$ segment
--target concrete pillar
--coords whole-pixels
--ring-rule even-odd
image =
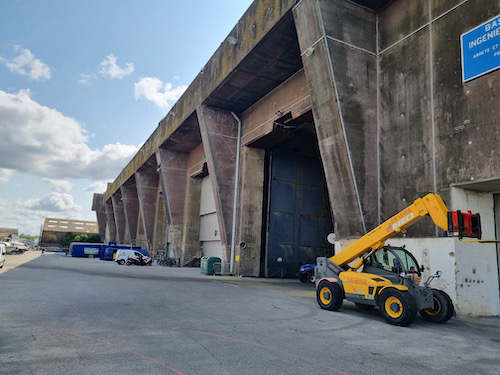
[[[126,243],[126,222],[125,215],[122,198],[120,191],[114,193],[111,198],[113,206],[113,211],[115,220],[116,228],[116,241],[120,243]]]
[[[156,153],[156,158],[160,171],[160,180],[162,188],[165,207],[168,225],[168,237],[170,245],[171,255],[176,258],[182,258],[182,246],[184,223],[184,209],[186,196],[188,173],[188,154],[165,149],[160,147]]]
[[[200,131],[208,167],[209,174],[213,187],[217,212],[222,245],[226,247],[226,259],[229,263],[230,258],[231,236],[233,209],[233,201],[235,170],[235,165],[237,142],[237,125],[235,120],[229,111],[203,105],[201,105],[197,110]]]
[[[106,222],[105,242],[114,241],[116,241],[116,225],[114,215],[113,205],[111,199],[104,203],[105,208]]]
[[[161,187],[158,192],[158,196],[156,206],[156,210],[155,226],[153,246],[154,251],[160,248],[166,248],[168,239],[167,233],[168,227],[168,222],[164,200],[164,195]]]
[[[152,248],[154,237],[156,206],[158,190],[158,173],[154,170],[146,170],[142,171],[137,171],[135,174],[136,185],[139,203],[139,207],[142,219],[143,228],[148,245],[148,250]]]
[[[183,251],[182,256],[182,265],[188,262],[195,257],[200,257],[200,244],[199,240],[200,230],[200,216],[201,180],[203,179],[187,176],[186,193],[186,197],[184,207],[184,219],[183,228],[182,247]]]
[[[239,202],[240,206],[239,231],[239,239],[238,243],[245,243],[245,247],[241,248],[237,245],[236,252],[235,271],[238,275],[258,277],[260,272],[261,250],[262,219],[265,161],[265,150],[243,146],[241,152],[241,189]]]
[[[128,183],[121,186],[120,189],[124,210],[126,224],[127,230],[129,234],[131,244],[136,242],[137,229],[139,212],[139,205],[136,187],[134,183]]]
[[[104,194],[94,193],[93,196],[92,206],[92,210],[96,212],[96,216],[98,227],[100,238],[101,236],[101,241],[105,241],[106,225],[106,214],[104,202]]]
[[[330,200],[335,219],[335,230],[339,238],[361,235],[378,222],[378,188],[377,95],[376,17],[374,13],[347,1],[333,1],[303,0],[293,10],[306,78],[311,96],[312,106],[319,146],[326,176]]]
[[[146,236],[144,229],[144,225],[141,212],[139,211],[138,225],[137,229],[136,240],[136,245],[146,249],[150,250]]]
[[[199,211],[201,187],[201,179],[190,177],[188,165],[189,154],[160,148],[156,154],[157,162],[160,168],[160,180],[163,192],[162,199],[165,206],[166,215],[168,223],[168,232],[167,236],[171,251],[171,256],[181,259],[181,264],[185,264],[195,257],[199,257],[200,253],[199,244]]]

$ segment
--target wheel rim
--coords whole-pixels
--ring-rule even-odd
[[[322,304],[327,305],[332,301],[332,293],[329,287],[322,287],[320,291],[320,299],[322,303]]]
[[[392,318],[398,318],[402,315],[403,311],[403,306],[401,302],[397,297],[392,296],[388,298],[387,298],[385,302],[385,310],[388,315]]]
[[[433,309],[424,309],[425,313],[431,316],[435,316],[439,314],[441,311],[442,307],[441,303],[437,297],[433,295],[434,307]]]

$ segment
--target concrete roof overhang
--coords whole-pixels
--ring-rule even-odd
[[[146,141],[141,148],[113,182],[109,184],[105,196],[105,202],[145,163],[152,157],[157,149],[187,120],[192,116],[198,106],[204,103],[239,112],[251,104],[300,68],[295,66],[300,58],[297,44],[292,52],[287,50],[293,41],[297,43],[293,36],[295,32],[291,11],[297,0],[255,0],[230,33],[177,102]],[[273,63],[263,63],[262,57],[271,58]],[[251,78],[251,72],[260,73]],[[293,63],[291,56],[297,54]],[[294,28],[290,35],[290,27]],[[249,91],[244,93],[237,91]]]
[[[377,11],[381,10],[387,6],[392,0],[349,0],[351,1],[358,4],[374,10]]]
[[[104,199],[106,201],[145,164],[154,157],[155,152],[160,146],[186,153],[201,142],[195,110],[201,103],[236,112],[242,112],[301,68],[302,64],[295,27],[291,10],[298,0],[259,0],[254,1],[191,84],[132,159],[113,182],[109,184]],[[392,0],[353,0],[358,4],[379,11]]]

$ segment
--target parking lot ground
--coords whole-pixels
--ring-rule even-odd
[[[0,276],[0,374],[260,374],[491,374],[500,375],[500,320],[496,318],[458,318],[440,326],[418,320],[409,328],[390,326],[375,312],[365,313],[357,311],[352,304],[346,302],[339,312],[330,312],[319,309],[314,299],[313,287],[291,280],[242,279],[226,277],[208,277],[200,274],[198,269],[122,266],[93,259],[72,258],[54,254],[38,258]]]
[[[16,255],[7,254],[5,262],[4,267],[0,269],[0,274],[7,272],[25,263],[37,258],[41,255],[41,251],[27,251],[22,254],[14,254]]]

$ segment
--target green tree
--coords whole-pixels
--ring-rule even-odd
[[[73,242],[81,242],[94,243],[98,243],[102,242],[100,237],[99,234],[91,234],[81,233],[77,234],[68,232],[70,233],[66,233],[60,242],[60,245],[64,248],[69,248],[70,244]]]
[[[60,242],[60,245],[64,248],[69,248],[69,247],[72,242],[76,242],[74,240],[75,235],[73,233],[69,232],[67,234],[66,232]]]
[[[19,237],[23,239],[31,240],[33,241],[37,239],[38,239],[39,236],[35,235],[25,234],[21,234]]]

